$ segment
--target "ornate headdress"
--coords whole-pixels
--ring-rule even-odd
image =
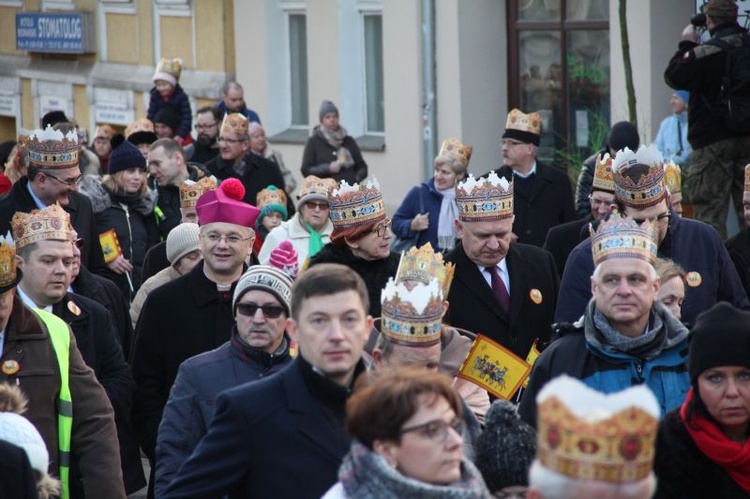
[[[417,281],[426,285],[434,279],[438,280],[444,296],[447,296],[452,282],[455,270],[455,263],[444,263],[442,253],[434,251],[430,243],[428,242],[418,249],[414,246],[402,254],[398,269],[396,275],[396,282],[401,283],[404,281]]]
[[[438,154],[438,157],[448,157],[460,161],[464,166],[468,167],[473,150],[472,146],[463,145],[457,138],[448,138],[442,142],[441,148]]]
[[[260,191],[259,191],[256,197],[256,206],[261,209],[270,205],[276,205],[285,207],[287,201],[286,196],[283,190],[279,189],[276,186],[270,185]]]
[[[18,273],[15,255],[16,253],[16,246],[9,231],[5,236],[0,235],[0,293],[4,293],[20,281],[20,277]]]
[[[541,119],[540,114],[535,112],[526,114],[519,110],[514,108],[508,113],[505,130],[501,138],[512,138],[527,143],[534,144],[538,146],[540,142],[541,124]]]
[[[443,296],[437,279],[433,279],[426,285],[419,284],[409,290],[404,283],[397,283],[391,277],[381,293],[382,314],[381,319],[381,333],[394,343],[401,345],[416,347],[426,347],[435,345],[440,342],[441,326],[441,321],[443,313]]]
[[[612,166],[613,161],[609,153],[605,153],[603,156],[601,155],[597,158],[592,186],[592,190],[595,189],[611,193],[615,193],[615,186],[613,177]]]
[[[619,483],[635,482],[647,478],[652,470],[660,409],[654,394],[644,385],[635,386],[618,393],[606,395],[593,390],[577,379],[564,375],[547,383],[537,397],[537,457],[545,468],[574,479]]]
[[[128,141],[135,145],[144,144],[150,144],[156,141],[158,137],[155,132],[154,125],[148,118],[143,118],[134,121],[127,126],[125,130],[125,136]]]
[[[166,81],[175,86],[180,77],[184,62],[182,59],[178,58],[171,59],[161,58],[157,66],[155,74],[152,79],[153,81],[162,80]]]
[[[597,231],[591,230],[591,247],[595,266],[604,261],[613,258],[621,258],[625,257],[642,259],[652,264],[656,262],[658,246],[658,240],[657,229],[653,223],[647,220],[639,225],[631,218],[621,216],[618,212],[613,212],[609,219],[601,222]]]
[[[53,129],[49,124],[45,130],[37,129],[30,134],[28,141],[25,146],[30,164],[33,164],[40,168],[60,170],[79,166],[78,157],[79,148],[78,143],[78,136],[75,130],[71,130],[66,133]]]
[[[666,193],[664,178],[663,157],[654,144],[647,147],[641,146],[635,153],[626,147],[618,152],[613,163],[613,172],[616,199],[620,201],[626,206],[641,209],[653,206],[665,199]]]
[[[215,178],[212,176],[210,177],[203,177],[197,181],[193,181],[188,179],[184,181],[180,184],[180,202],[182,208],[188,208],[195,207],[200,196],[207,191],[214,191],[217,187],[217,183]]]
[[[16,242],[16,248],[20,249],[29,244],[44,240],[53,240],[72,241],[73,229],[70,220],[70,216],[59,204],[55,203],[40,210],[33,210],[29,213],[17,212],[13,215],[12,222],[13,236]]]
[[[386,214],[382,194],[379,183],[375,177],[361,184],[350,185],[343,179],[339,187],[332,190],[329,194],[330,212],[329,216],[336,230],[345,229],[374,224],[386,219]]]
[[[459,218],[462,222],[491,221],[513,217],[513,183],[504,178],[499,177],[493,170],[486,178],[475,179],[471,172],[466,180],[459,183],[456,189],[456,199],[459,211]]]
[[[234,133],[241,136],[248,136],[249,121],[242,113],[233,113],[225,115],[221,125],[220,131],[225,132]]]
[[[681,167],[671,160],[664,163],[665,178],[665,182],[670,194],[675,195],[673,194],[681,193]]]

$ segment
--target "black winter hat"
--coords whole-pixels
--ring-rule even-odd
[[[637,128],[631,123],[624,120],[613,125],[610,130],[607,141],[608,148],[618,151],[627,147],[632,151],[636,151],[640,144],[640,139]]]
[[[47,112],[42,118],[42,129],[46,129],[47,126],[53,126],[59,123],[68,122],[70,121],[62,110],[58,110]]]
[[[726,302],[720,302],[698,316],[690,334],[691,338],[689,346],[689,359],[688,364],[691,383],[695,386],[698,376],[704,371],[713,367],[724,366],[737,366],[750,367],[750,312],[737,309]]]
[[[180,118],[171,108],[167,107],[163,107],[155,114],[154,119],[154,123],[160,123],[165,125],[169,127],[176,133],[179,128],[180,122]]]
[[[109,164],[108,173],[112,174],[132,168],[139,168],[145,171],[147,168],[146,160],[140,150],[130,142],[125,140],[123,134],[116,134],[110,141],[112,149],[109,159]]]
[[[520,419],[513,404],[503,400],[497,400],[492,405],[485,416],[485,429],[480,437],[476,447],[476,465],[483,476],[489,490],[494,493],[506,487],[528,485],[528,472],[536,453],[536,432],[532,427]]]

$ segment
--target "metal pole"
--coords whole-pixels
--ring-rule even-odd
[[[436,82],[435,59],[435,35],[434,31],[435,21],[435,0],[422,0],[422,44],[423,112],[422,118],[423,125],[424,179],[430,178],[433,174],[433,159],[437,151],[436,136],[437,132],[436,125]]]

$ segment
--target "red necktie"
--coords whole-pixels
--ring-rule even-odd
[[[507,316],[509,312],[510,301],[509,298],[509,294],[503,281],[500,276],[496,265],[491,267],[485,267],[490,274],[491,278],[491,288],[501,308]]]

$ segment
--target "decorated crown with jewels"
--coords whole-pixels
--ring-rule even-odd
[[[670,194],[675,194],[681,192],[681,167],[671,160],[664,163],[665,182]]]
[[[340,186],[329,193],[330,217],[335,229],[339,230],[377,223],[386,219],[386,214],[382,194],[379,183],[375,177],[361,184],[356,183],[350,186],[345,179],[341,181]]]
[[[444,139],[437,157],[448,157],[461,162],[464,166],[468,166],[473,150],[472,146],[463,145],[457,138],[449,138],[445,140]]]
[[[240,136],[248,136],[249,121],[242,113],[232,113],[230,114],[226,114],[222,122],[220,130],[222,132],[234,133]]]
[[[659,405],[653,393],[644,385],[636,386],[614,394],[606,395],[593,390],[577,379],[563,375],[546,384],[537,397],[537,457],[545,468],[575,479],[619,483],[635,482],[647,478],[652,471],[659,414]]]
[[[613,177],[612,165],[613,161],[609,153],[605,153],[602,155],[598,156],[595,167],[594,177],[592,184],[592,189],[596,189],[613,193],[615,192],[615,185]]]
[[[197,181],[193,181],[188,179],[184,181],[180,184],[180,200],[182,208],[186,208],[195,207],[201,195],[206,192],[216,190],[217,186],[216,179],[212,176],[210,177],[203,177]]]
[[[29,244],[45,240],[53,240],[72,241],[73,229],[70,220],[70,215],[57,203],[40,210],[33,210],[29,213],[17,212],[13,215],[12,222],[13,236],[16,242],[16,248],[20,249]]]
[[[425,347],[432,346],[440,342],[441,322],[443,311],[443,295],[437,278],[433,278],[428,284],[418,284],[409,289],[405,283],[397,283],[391,277],[381,293],[381,332],[392,342],[400,345],[416,347]]]
[[[474,179],[473,174],[469,174],[468,178],[457,185],[456,190],[456,199],[459,211],[459,218],[462,222],[491,221],[513,217],[513,183],[504,178],[500,177],[493,171],[485,178]]]
[[[626,206],[641,209],[654,206],[666,198],[666,190],[664,180],[665,174],[663,166],[663,157],[654,144],[646,147],[641,146],[636,153],[626,147],[618,152],[613,163],[613,174],[616,198]]]
[[[29,162],[39,168],[60,170],[79,166],[78,157],[79,151],[78,136],[75,130],[71,130],[66,133],[55,129],[48,125],[45,130],[37,129],[31,132],[25,145]]]
[[[428,242],[418,249],[414,246],[407,251],[402,253],[396,276],[396,282],[400,283],[404,281],[416,281],[426,285],[433,279],[437,279],[441,287],[443,295],[447,297],[455,270],[455,263],[444,263],[442,253],[434,251],[430,243]]]
[[[17,275],[17,265],[15,256],[16,252],[16,245],[9,231],[5,236],[0,235],[0,288],[3,288],[12,284],[16,281]]]
[[[647,220],[639,225],[631,218],[622,216],[615,211],[608,219],[601,222],[597,231],[591,230],[591,245],[594,263],[596,265],[612,258],[635,258],[647,261],[653,265],[656,261],[658,246],[658,235],[656,226],[652,222]]]

